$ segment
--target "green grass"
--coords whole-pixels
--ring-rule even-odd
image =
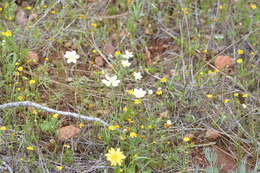
[[[22,7],[6,0],[0,3],[0,97],[0,103],[28,100],[59,110],[75,112],[100,118],[113,126],[118,125],[117,130],[110,130],[100,124],[62,116],[55,118],[49,113],[31,108],[16,108],[1,110],[0,115],[0,154],[0,162],[5,161],[16,172],[23,172],[27,170],[34,172],[59,172],[57,165],[62,167],[61,172],[124,172],[128,173],[173,172],[216,172],[221,168],[214,160],[214,153],[210,149],[214,144],[231,154],[236,164],[237,172],[246,172],[244,168],[251,169],[259,167],[259,111],[260,99],[259,42],[259,4],[255,1],[240,0],[233,2],[223,0],[217,1],[206,0],[202,1],[181,0],[177,1],[160,0],[102,1],[65,0],[61,3],[38,0],[34,2],[29,1],[27,5]],[[79,127],[80,123],[84,124],[79,134],[72,139],[62,141],[58,139],[57,129],[69,125]],[[121,166],[111,167],[105,155],[111,147],[120,149],[126,157]],[[219,55],[228,55],[234,59],[234,66],[216,73],[214,66],[214,58]],[[136,88],[154,91],[141,99],[141,104],[134,104],[136,98],[127,91]],[[107,87],[102,82],[106,74],[116,75],[120,81],[119,87]],[[120,51],[123,55],[127,49],[134,54],[130,67],[123,67],[121,63],[123,59],[122,55],[114,55],[115,51]],[[22,8],[29,18],[25,25],[17,25],[15,20],[17,8]],[[65,52],[75,50],[80,56],[76,64],[68,64],[64,56]],[[215,140],[207,138],[205,133],[209,129],[215,129],[221,136]],[[28,51],[37,52],[39,59],[36,64],[28,62]],[[133,72],[141,72],[143,77],[140,81],[134,79]],[[95,61],[100,55],[103,59],[104,66],[99,66]],[[12,36],[5,36],[4,32],[11,30]],[[238,49],[245,51],[242,55],[237,54]],[[243,58],[242,64],[235,62],[239,58]],[[186,142],[182,138],[190,136],[190,141]],[[163,76],[168,80],[164,83],[160,81]],[[30,80],[36,80],[35,84],[30,84]],[[213,98],[208,98],[206,94],[212,94]],[[27,146],[32,146],[34,150],[28,150]],[[252,4],[256,4],[256,9],[252,9]],[[167,126],[169,119],[173,124]],[[162,94],[156,93],[161,88]],[[129,136],[134,132],[136,137]],[[31,10],[25,7],[32,6]],[[111,52],[112,56],[106,52]]]

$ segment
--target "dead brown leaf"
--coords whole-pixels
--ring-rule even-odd
[[[221,134],[214,130],[209,129],[208,131],[207,129],[205,136],[206,138],[215,140],[221,136]]]
[[[104,46],[104,53],[108,55],[113,55],[115,50],[115,47],[113,46],[111,41],[107,41]]]
[[[78,128],[72,125],[68,125],[70,126],[61,127],[63,128],[58,129],[57,133],[58,135],[58,139],[63,141],[74,137],[75,136],[80,132],[80,128]]]
[[[216,154],[217,163],[216,163],[219,168],[222,167],[222,168],[219,173],[227,173],[235,169],[235,160],[225,151],[219,147],[215,145],[212,148],[213,150]]]
[[[219,55],[221,56],[217,56],[215,60],[215,66],[219,69],[221,69],[232,66],[232,64],[233,62],[231,57],[229,56],[225,56]]]
[[[98,56],[96,57],[95,58],[95,64],[100,67],[104,66],[104,62],[105,64],[103,57],[102,56]]]
[[[16,12],[16,15],[15,20],[16,24],[21,25],[25,25],[26,24],[28,20],[27,15],[24,11],[23,9],[19,8],[18,9]]]

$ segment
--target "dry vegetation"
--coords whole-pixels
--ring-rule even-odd
[[[34,106],[4,108],[0,106],[0,172],[72,172],[156,173],[191,172],[223,173],[232,171],[242,173],[259,171],[260,91],[260,65],[259,52],[260,18],[259,2],[255,0],[51,0],[19,0],[15,1],[3,0],[0,5],[0,104],[12,102],[30,101],[59,111],[75,113],[99,118],[108,124],[67,116],[66,113],[38,109]]]

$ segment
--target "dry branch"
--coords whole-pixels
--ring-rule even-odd
[[[43,110],[47,112],[54,113],[61,115],[77,118],[90,121],[94,121],[99,122],[105,126],[106,126],[110,125],[106,122],[98,118],[83,115],[71,112],[66,112],[53,109],[49,108],[33,102],[27,101],[24,101],[20,102],[12,102],[0,105],[0,110],[8,108],[17,107],[33,107],[37,109]]]

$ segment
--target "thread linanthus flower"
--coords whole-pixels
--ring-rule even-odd
[[[119,85],[120,81],[121,80],[118,80],[116,75],[114,75],[110,77],[109,75],[105,75],[105,80],[104,78],[101,82],[107,86],[110,87],[117,87]]]
[[[67,59],[67,63],[76,63],[79,58],[80,58],[78,54],[77,55],[76,51],[66,51],[65,55],[63,56]]]

